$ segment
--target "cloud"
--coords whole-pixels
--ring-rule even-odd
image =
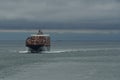
[[[120,0],[0,0],[0,19],[1,21],[6,20],[25,20],[41,22],[50,22],[55,23],[53,22],[60,23],[95,23],[119,23],[120,19]]]

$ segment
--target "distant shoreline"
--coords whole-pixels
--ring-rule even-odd
[[[120,30],[87,30],[83,29],[81,30],[77,29],[79,30],[75,30],[67,29],[68,30],[64,29],[43,29],[41,30],[45,33],[52,33],[50,32],[59,33],[89,33],[94,34],[92,33],[103,34],[109,34],[120,33]],[[37,29],[32,29],[34,30],[28,29],[29,30],[25,29],[20,29],[22,30],[15,29],[11,30],[13,29],[9,30],[5,29],[1,29],[0,32],[36,32],[39,30]]]

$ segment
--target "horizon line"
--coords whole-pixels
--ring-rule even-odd
[[[80,29],[76,30],[68,29],[40,29],[45,33],[98,33],[107,34],[116,33],[120,33],[120,30],[104,30],[90,29]],[[32,32],[33,33],[38,32],[39,29],[0,29],[0,32],[28,32],[26,33]]]

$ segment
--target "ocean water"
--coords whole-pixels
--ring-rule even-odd
[[[18,39],[12,40],[1,40],[0,43],[0,80],[119,80],[120,78],[120,42],[118,41],[92,41],[87,41],[79,40],[77,37],[77,40],[67,40],[67,39],[63,37],[65,39],[64,40],[52,39],[51,46],[51,51],[47,52],[43,52],[38,54],[34,53],[35,54],[27,53],[27,49],[25,46],[25,41],[23,40],[16,40]]]

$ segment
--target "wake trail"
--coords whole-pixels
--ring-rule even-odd
[[[82,48],[84,49],[80,48],[82,49],[68,49],[66,50],[62,49],[64,50],[60,49],[62,50],[57,50],[45,51],[41,51],[41,53],[48,53],[52,54],[57,53],[63,53],[76,52],[82,52],[95,51],[105,51],[116,50],[120,50],[120,48]],[[20,53],[31,53],[27,50],[23,51],[17,51]]]

